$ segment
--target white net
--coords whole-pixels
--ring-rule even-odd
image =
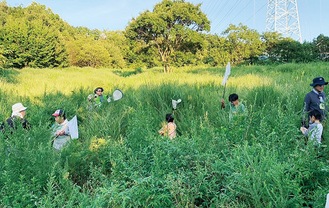
[[[120,100],[123,96],[123,94],[121,90],[117,89],[113,92],[112,99],[115,101]]]

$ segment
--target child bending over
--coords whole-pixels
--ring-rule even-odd
[[[172,139],[175,138],[177,133],[176,134],[176,129],[177,127],[175,123],[174,124],[174,119],[173,115],[169,113],[170,114],[166,114],[166,118],[165,116],[166,121],[162,126],[162,128],[158,131],[161,136],[166,136],[170,138],[168,139]]]

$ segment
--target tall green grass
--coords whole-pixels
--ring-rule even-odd
[[[32,129],[28,131],[19,128],[12,134],[7,132],[0,135],[0,206],[5,207],[323,207],[329,186],[327,177],[329,169],[327,162],[329,154],[327,147],[328,143],[328,129],[326,124],[324,145],[320,148],[314,148],[299,132],[302,105],[305,94],[311,90],[310,84],[313,78],[320,75],[329,79],[328,67],[323,63],[304,64],[293,64],[273,66],[259,66],[233,67],[226,89],[225,101],[230,93],[236,92],[248,109],[248,115],[231,121],[228,118],[228,109],[220,109],[220,100],[223,95],[223,86],[220,85],[225,69],[176,69],[174,74],[162,74],[160,69],[140,70],[136,73],[120,73],[111,69],[49,69],[41,70],[31,69],[3,71],[4,77],[0,80],[19,80],[14,84],[10,81],[1,81],[0,115],[3,122],[10,114],[11,105],[16,102],[21,102],[28,107],[27,118],[32,124]],[[68,117],[78,116],[80,137],[59,152],[52,149],[49,128],[54,121],[51,115],[56,108],[64,108]],[[86,97],[98,86],[103,86],[106,93],[111,93],[116,87],[124,91],[124,98],[95,109],[89,109]],[[157,134],[166,113],[172,112],[171,99],[183,99],[175,113],[175,120],[179,136],[173,140],[161,137]],[[94,141],[105,141],[96,145]]]

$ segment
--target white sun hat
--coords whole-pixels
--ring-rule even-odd
[[[16,114],[22,111],[24,111],[28,108],[26,107],[24,107],[22,103],[16,103],[12,106],[12,110],[13,114]]]

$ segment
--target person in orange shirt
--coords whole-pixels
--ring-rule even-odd
[[[163,123],[162,128],[158,131],[161,136],[165,136],[172,140],[172,139],[176,137],[176,129],[177,127],[175,123],[174,122],[174,118],[172,114],[170,113],[165,115],[167,116],[165,117],[166,121],[167,122]]]

